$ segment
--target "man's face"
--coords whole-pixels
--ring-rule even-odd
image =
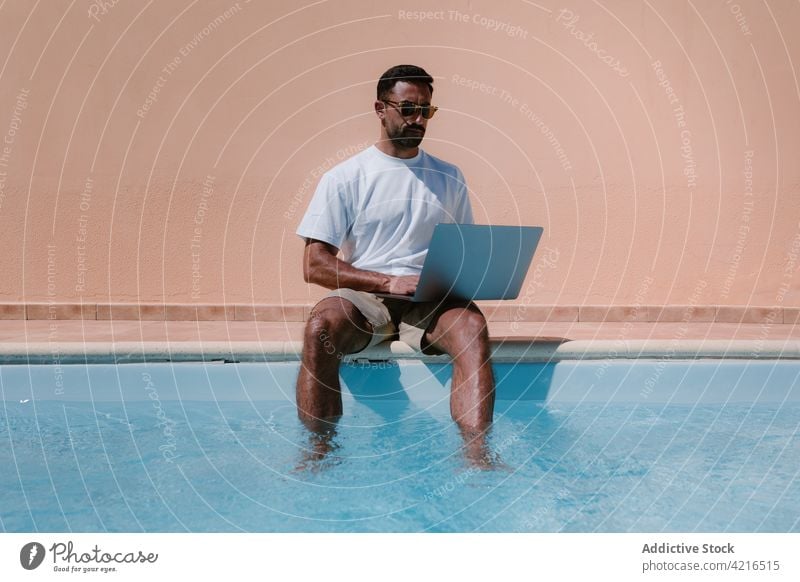
[[[383,103],[383,112],[379,113],[386,139],[390,139],[398,149],[413,149],[418,147],[424,136],[428,120],[423,118],[421,112],[411,116],[405,117],[400,113],[398,103],[409,102],[421,105],[429,105],[431,101],[431,93],[427,86],[400,81],[395,84],[389,95],[385,99],[394,103]]]

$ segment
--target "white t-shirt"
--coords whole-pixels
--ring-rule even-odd
[[[323,241],[340,249],[343,260],[358,268],[393,275],[418,275],[421,271],[435,225],[439,223],[473,223],[473,216],[463,175],[457,167],[428,154],[420,149],[417,157],[406,159],[396,158],[383,153],[373,145],[324,174],[297,230],[299,236]]]

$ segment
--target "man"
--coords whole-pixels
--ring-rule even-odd
[[[311,428],[335,420],[343,413],[338,368],[343,355],[360,351],[379,342],[397,337],[422,353],[447,353],[452,359],[453,367],[450,409],[453,418],[465,434],[482,434],[493,419],[494,387],[486,322],[478,308],[471,302],[457,301],[422,303],[375,297],[374,292],[413,295],[436,223],[473,223],[472,213],[463,176],[457,167],[436,158],[419,149],[429,121],[438,108],[431,106],[433,78],[420,67],[401,64],[386,71],[379,80],[374,110],[381,123],[380,141],[324,174],[297,232],[306,242],[303,267],[305,280],[333,290],[314,307],[305,330],[303,352],[296,393],[299,417]]]

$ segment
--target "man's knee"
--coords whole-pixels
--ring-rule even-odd
[[[311,343],[329,355],[340,353],[347,353],[359,336],[368,336],[370,332],[368,323],[352,303],[344,299],[335,297],[325,299],[316,305],[311,313],[305,329],[305,340],[307,347]]]
[[[482,312],[474,304],[470,304],[454,309],[453,312],[456,321],[455,325],[460,328],[470,332],[473,337],[488,336],[488,328],[486,320]]]
[[[465,309],[461,318],[461,324],[466,333],[466,337],[472,342],[476,341],[480,343],[487,343],[489,338],[487,321],[482,313],[475,306],[471,306]]]
[[[438,320],[437,325],[442,327],[441,334],[442,343],[456,353],[485,348],[488,344],[489,338],[487,322],[484,316],[473,303],[462,307],[457,307],[449,310]]]

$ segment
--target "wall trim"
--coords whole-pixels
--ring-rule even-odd
[[[800,307],[766,306],[672,305],[534,305],[478,302],[489,321],[514,323],[531,322],[622,322],[639,323],[646,322],[763,324],[800,324]],[[306,320],[313,304],[201,304],[179,303],[64,303],[31,302],[0,304],[0,320],[91,320],[170,321],[248,321],[271,322],[302,322]]]

